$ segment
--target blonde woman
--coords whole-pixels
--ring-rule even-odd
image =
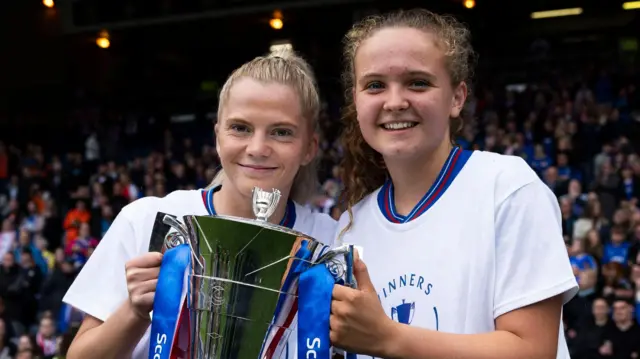
[[[125,207],[117,217],[88,262],[66,295],[64,301],[88,314],[72,344],[67,355],[67,359],[106,358],[125,358],[146,359],[148,354],[150,317],[162,254],[147,251],[157,211],[180,216],[191,214],[199,215],[220,214],[249,218],[254,218],[251,202],[251,194],[254,186],[280,189],[283,198],[271,218],[272,222],[287,226],[330,244],[335,232],[335,221],[327,215],[313,213],[299,204],[307,201],[316,187],[315,157],[318,147],[318,138],[315,131],[319,112],[319,97],[315,80],[309,65],[300,58],[288,52],[255,58],[231,73],[221,92],[215,133],[217,148],[223,170],[206,190],[176,191],[162,198],[148,197],[136,201]]]

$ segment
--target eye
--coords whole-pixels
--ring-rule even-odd
[[[241,133],[245,133],[250,131],[249,127],[247,125],[241,124],[231,124],[229,127],[229,129],[235,132]]]
[[[382,82],[378,81],[372,81],[365,86],[365,90],[372,92],[375,92],[384,89],[384,86]]]
[[[278,129],[274,129],[273,131],[273,135],[277,137],[289,137],[293,135],[293,131],[289,129],[284,128],[280,128]]]
[[[425,80],[414,80],[410,82],[410,87],[418,89],[424,89],[428,87],[432,87],[432,84],[429,82]]]

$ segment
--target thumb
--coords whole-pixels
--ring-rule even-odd
[[[375,292],[375,288],[370,278],[366,264],[360,259],[361,258],[356,257],[354,263],[353,272],[354,270],[354,276],[356,280],[357,284],[357,288],[362,291],[371,292]]]

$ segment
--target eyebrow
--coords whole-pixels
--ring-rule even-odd
[[[227,123],[225,124],[238,123],[249,125],[251,124],[247,121],[241,118],[237,117],[227,117],[226,119],[222,119]]]
[[[272,124],[269,124],[269,127],[291,127],[295,129],[299,127],[296,123],[284,121],[280,121]],[[225,120],[229,123],[240,123],[245,125],[254,126],[251,122],[241,118],[237,117],[230,117]]]
[[[271,125],[271,127],[291,127],[295,129],[299,128],[298,127],[298,125],[294,123],[290,122],[282,121],[283,122],[278,122],[274,124]]]
[[[401,76],[416,77],[424,77],[430,81],[434,81],[437,77],[435,75],[426,71],[418,70],[413,70],[411,71],[403,72]],[[373,72],[367,72],[361,77],[361,81],[369,80],[379,78],[383,78],[386,76],[379,73]]]

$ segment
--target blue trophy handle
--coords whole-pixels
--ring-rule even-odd
[[[315,261],[314,265],[325,264],[336,280],[336,284],[347,286],[353,288],[357,288],[357,283],[353,274],[354,248],[352,245],[342,245],[342,246],[329,250]]]

